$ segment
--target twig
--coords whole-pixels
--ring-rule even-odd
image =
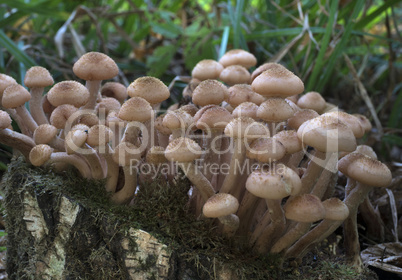
[[[395,242],[399,242],[398,233],[398,214],[396,204],[395,197],[393,193],[390,189],[387,188],[386,190],[388,194],[390,202],[390,206],[392,214],[392,218],[394,226],[394,228],[392,231],[395,238]]]
[[[352,62],[349,57],[345,54],[343,54],[347,65],[353,76],[356,84],[357,84],[359,91],[369,110],[372,116],[378,131],[381,137],[383,134],[383,128],[379,119],[377,113],[369,96],[368,95],[367,91],[361,81]]]

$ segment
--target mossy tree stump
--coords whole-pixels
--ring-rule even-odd
[[[205,273],[199,271],[196,264],[185,261],[178,257],[177,249],[163,243],[144,230],[138,229],[135,223],[131,226],[120,217],[94,205],[88,205],[74,197],[74,191],[68,190],[73,185],[83,188],[98,187],[90,186],[90,182],[79,179],[75,183],[75,174],[69,173],[59,176],[48,170],[33,169],[19,160],[12,163],[3,179],[2,186],[5,196],[6,219],[8,236],[7,259],[7,272],[10,279],[170,279],[210,279]],[[215,269],[214,273],[217,279],[226,279],[227,273],[221,269]]]

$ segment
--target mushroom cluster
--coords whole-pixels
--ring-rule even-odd
[[[251,72],[250,68],[256,66],[257,61],[253,54],[243,50],[229,50],[220,60],[202,60],[193,68],[191,80],[182,95],[192,97],[188,104],[174,104],[167,110],[162,112],[159,105],[170,96],[170,89],[157,78],[147,76],[136,79],[128,87],[116,82],[101,83],[116,76],[119,70],[115,62],[105,54],[94,52],[86,53],[74,64],[73,71],[78,78],[86,81],[85,85],[75,81],[65,81],[54,84],[53,78],[45,68],[35,66],[27,71],[24,82],[29,91],[7,75],[0,74],[0,93],[2,109],[0,113],[0,142],[15,148],[34,166],[51,165],[57,170],[64,170],[70,166],[75,167],[84,178],[105,179],[105,187],[114,203],[127,204],[133,201],[136,190],[145,186],[158,175],[173,183],[176,177],[184,174],[192,184],[189,192],[188,207],[199,219],[216,218],[218,230],[228,238],[236,238],[260,254],[277,253],[287,258],[301,259],[311,247],[331,234],[344,222],[346,251],[357,267],[361,267],[356,218],[358,206],[363,202],[370,204],[366,197],[373,187],[386,187],[391,182],[391,174],[387,166],[377,160],[374,152],[367,146],[357,145],[357,140],[372,128],[368,119],[361,115],[352,115],[339,111],[335,105],[329,103],[317,92],[309,92],[302,95],[304,88],[303,82],[289,70],[277,63],[265,63]],[[348,177],[344,200],[333,197],[339,171]],[[11,118],[19,125],[21,133],[12,130]],[[45,87],[51,88],[44,94]]]

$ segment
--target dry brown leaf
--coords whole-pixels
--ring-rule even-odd
[[[391,272],[397,274],[402,275],[402,243],[398,242],[394,242],[392,243],[388,243],[378,244],[374,246],[370,247],[366,249],[361,252],[361,256],[364,264],[372,266],[385,271]]]

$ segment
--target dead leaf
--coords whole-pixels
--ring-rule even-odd
[[[366,249],[361,252],[361,256],[364,264],[372,266],[385,271],[391,272],[397,274],[402,275],[402,243],[398,242],[394,242],[392,243],[388,243],[378,244],[374,246],[370,247]]]

